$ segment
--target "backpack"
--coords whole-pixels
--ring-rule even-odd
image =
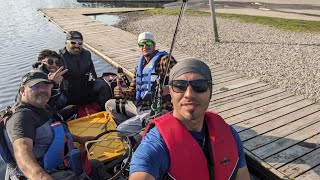
[[[3,161],[6,163],[10,164],[15,163],[15,161],[8,147],[8,145],[6,141],[5,134],[6,133],[5,126],[6,121],[11,117],[14,112],[13,107],[12,109],[9,105],[7,108],[0,111],[0,155]]]

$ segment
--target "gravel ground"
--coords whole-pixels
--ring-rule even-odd
[[[192,56],[206,60],[222,66],[229,70],[237,72],[251,78],[258,78],[262,81],[279,88],[298,94],[302,95],[306,98],[318,101],[320,100],[320,93],[319,89],[320,83],[320,34],[304,33],[297,33],[277,30],[267,26],[257,24],[243,23],[233,20],[217,18],[220,43],[214,43],[211,17],[197,16],[184,16],[179,30],[174,49],[173,54],[175,50],[188,53]],[[157,42],[163,45],[170,47],[178,16],[159,15],[147,16],[140,13],[131,13],[117,26],[136,35],[144,31],[149,31],[154,33]]]

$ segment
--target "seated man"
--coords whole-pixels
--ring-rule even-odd
[[[145,136],[141,143],[135,152],[131,161],[129,180],[150,180],[166,178],[181,180],[192,180],[196,179],[203,180],[215,179],[220,180],[230,179],[245,180],[249,180],[250,178],[246,164],[243,150],[243,146],[239,136],[235,129],[227,124],[220,116],[212,112],[207,111],[212,94],[212,82],[211,71],[205,63],[199,60],[190,58],[177,63],[170,72],[170,93],[172,98],[173,108],[173,112],[159,117],[150,122],[145,131]]]
[[[8,147],[15,162],[10,164],[8,169],[11,179],[17,178],[42,179],[50,179],[57,178],[61,179],[73,177],[75,176],[75,172],[67,171],[64,173],[57,173],[66,170],[63,167],[64,154],[73,150],[73,140],[82,144],[89,140],[93,139],[93,137],[82,137],[71,135],[65,126],[62,126],[61,120],[58,115],[47,109],[46,106],[51,94],[52,85],[46,74],[39,70],[32,70],[23,76],[20,88],[21,97],[21,101],[17,102],[12,109],[12,114],[5,119],[4,118],[5,129],[4,136]],[[98,166],[93,168],[93,172],[99,171],[97,170]],[[96,178],[94,172],[92,176]],[[60,132],[57,128],[60,127]]]
[[[48,78],[51,82],[53,85],[53,87],[51,91],[51,96],[48,105],[56,111],[59,111],[59,115],[60,113],[66,121],[68,119],[72,116],[76,113],[77,113],[77,107],[74,105],[70,105],[66,106],[67,104],[67,98],[65,94],[62,90],[60,86],[60,85],[63,80],[63,74],[69,71],[62,66],[61,67],[61,56],[59,55],[54,51],[48,49],[44,49],[46,50],[41,51],[38,56],[38,61],[31,66],[35,69],[38,69],[42,71],[47,74],[48,74]],[[18,91],[16,98],[16,102],[21,100],[21,95]]]
[[[67,98],[65,94],[61,90],[60,85],[63,80],[63,76],[68,70],[61,66],[61,56],[59,55],[54,51],[48,49],[44,49],[46,50],[41,51],[38,56],[38,62],[37,62],[33,64],[33,68],[42,70],[44,73],[48,74],[48,78],[51,82],[53,85],[53,87],[51,91],[51,95],[50,99],[48,103],[50,106],[56,110],[59,110],[65,107],[67,103]]]
[[[97,79],[97,76],[92,59],[91,58],[91,53],[83,48],[83,37],[81,33],[77,31],[71,31],[67,33],[66,46],[59,51],[62,58],[62,64],[68,71],[63,75],[64,79],[63,84],[64,90],[66,93],[68,100],[68,104],[81,105],[87,104],[93,102],[97,102],[102,110],[104,110],[104,105],[106,101],[112,97],[111,88],[101,79]]]
[[[123,91],[119,85],[114,88],[114,96],[118,99],[111,99],[106,102],[105,106],[106,110],[113,116],[118,124],[122,123],[129,118],[138,115],[140,115],[146,112],[149,113],[152,102],[156,95],[155,91],[157,85],[156,80],[159,75],[160,79],[160,83],[163,84],[164,78],[166,77],[165,87],[163,87],[162,98],[162,108],[165,110],[172,110],[171,97],[170,97],[167,84],[168,84],[168,76],[171,68],[176,64],[176,60],[173,58],[169,60],[168,53],[164,51],[160,52],[161,51],[156,50],[156,45],[153,34],[149,32],[144,32],[139,35],[138,39],[138,43],[139,49],[142,55],[135,70],[134,75],[129,88]],[[166,66],[170,63],[169,67]]]

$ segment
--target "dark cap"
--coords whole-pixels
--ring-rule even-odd
[[[77,31],[71,31],[67,32],[66,40],[67,39],[68,40],[79,39],[83,40],[83,37],[81,33]]]
[[[169,81],[170,82],[180,76],[180,75],[192,72],[197,73],[204,77],[207,80],[211,82],[212,82],[211,70],[210,69],[204,62],[198,59],[192,58],[186,58],[188,59],[184,59],[179,62],[170,70]]]
[[[36,84],[40,82],[50,83],[51,85],[51,83],[48,79],[48,75],[42,71],[40,70],[32,69],[34,70],[32,70],[22,77],[22,85],[27,85],[25,86],[31,87]]]

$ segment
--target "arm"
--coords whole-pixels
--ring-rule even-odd
[[[133,100],[135,99],[136,87],[136,74],[137,68],[136,66],[134,73],[134,77],[133,77],[129,87],[127,90],[123,91],[122,90],[122,94],[121,98],[124,99],[129,100]]]
[[[236,177],[236,180],[250,180],[250,176],[247,166],[246,166],[244,167],[243,167],[239,169],[238,170]]]
[[[89,53],[90,61],[90,72],[93,78],[93,79],[97,79],[97,75],[95,69],[92,58],[91,59],[91,54],[88,50],[87,52]]]
[[[129,179],[144,179],[149,180],[158,179],[165,176],[167,174],[169,167],[169,153],[167,148],[159,132],[155,126],[148,132],[137,149],[133,155],[130,165],[130,174]]]
[[[165,85],[167,85],[168,84],[170,71],[172,68],[177,62],[171,55],[171,57],[170,64],[167,73],[166,71],[169,61],[168,56],[164,56],[161,58],[160,65],[160,73],[162,77],[166,77],[166,80]],[[163,80],[160,81],[163,82]]]
[[[33,143],[32,139],[28,138],[19,138],[14,141],[13,146],[14,155],[18,166],[24,175],[30,179],[35,180],[37,179],[42,180],[49,180],[53,179],[44,170],[38,163],[32,152],[33,147]]]
[[[91,59],[90,70],[91,74],[93,78],[93,79],[97,79],[97,75],[95,70],[94,65]]]
[[[96,137],[92,136],[79,136],[72,134],[71,134],[73,141],[76,142],[80,143],[81,145],[85,145],[86,142],[94,139]]]
[[[155,180],[155,178],[151,175],[149,173],[143,172],[136,172],[132,174],[131,174],[129,178],[129,180]]]

